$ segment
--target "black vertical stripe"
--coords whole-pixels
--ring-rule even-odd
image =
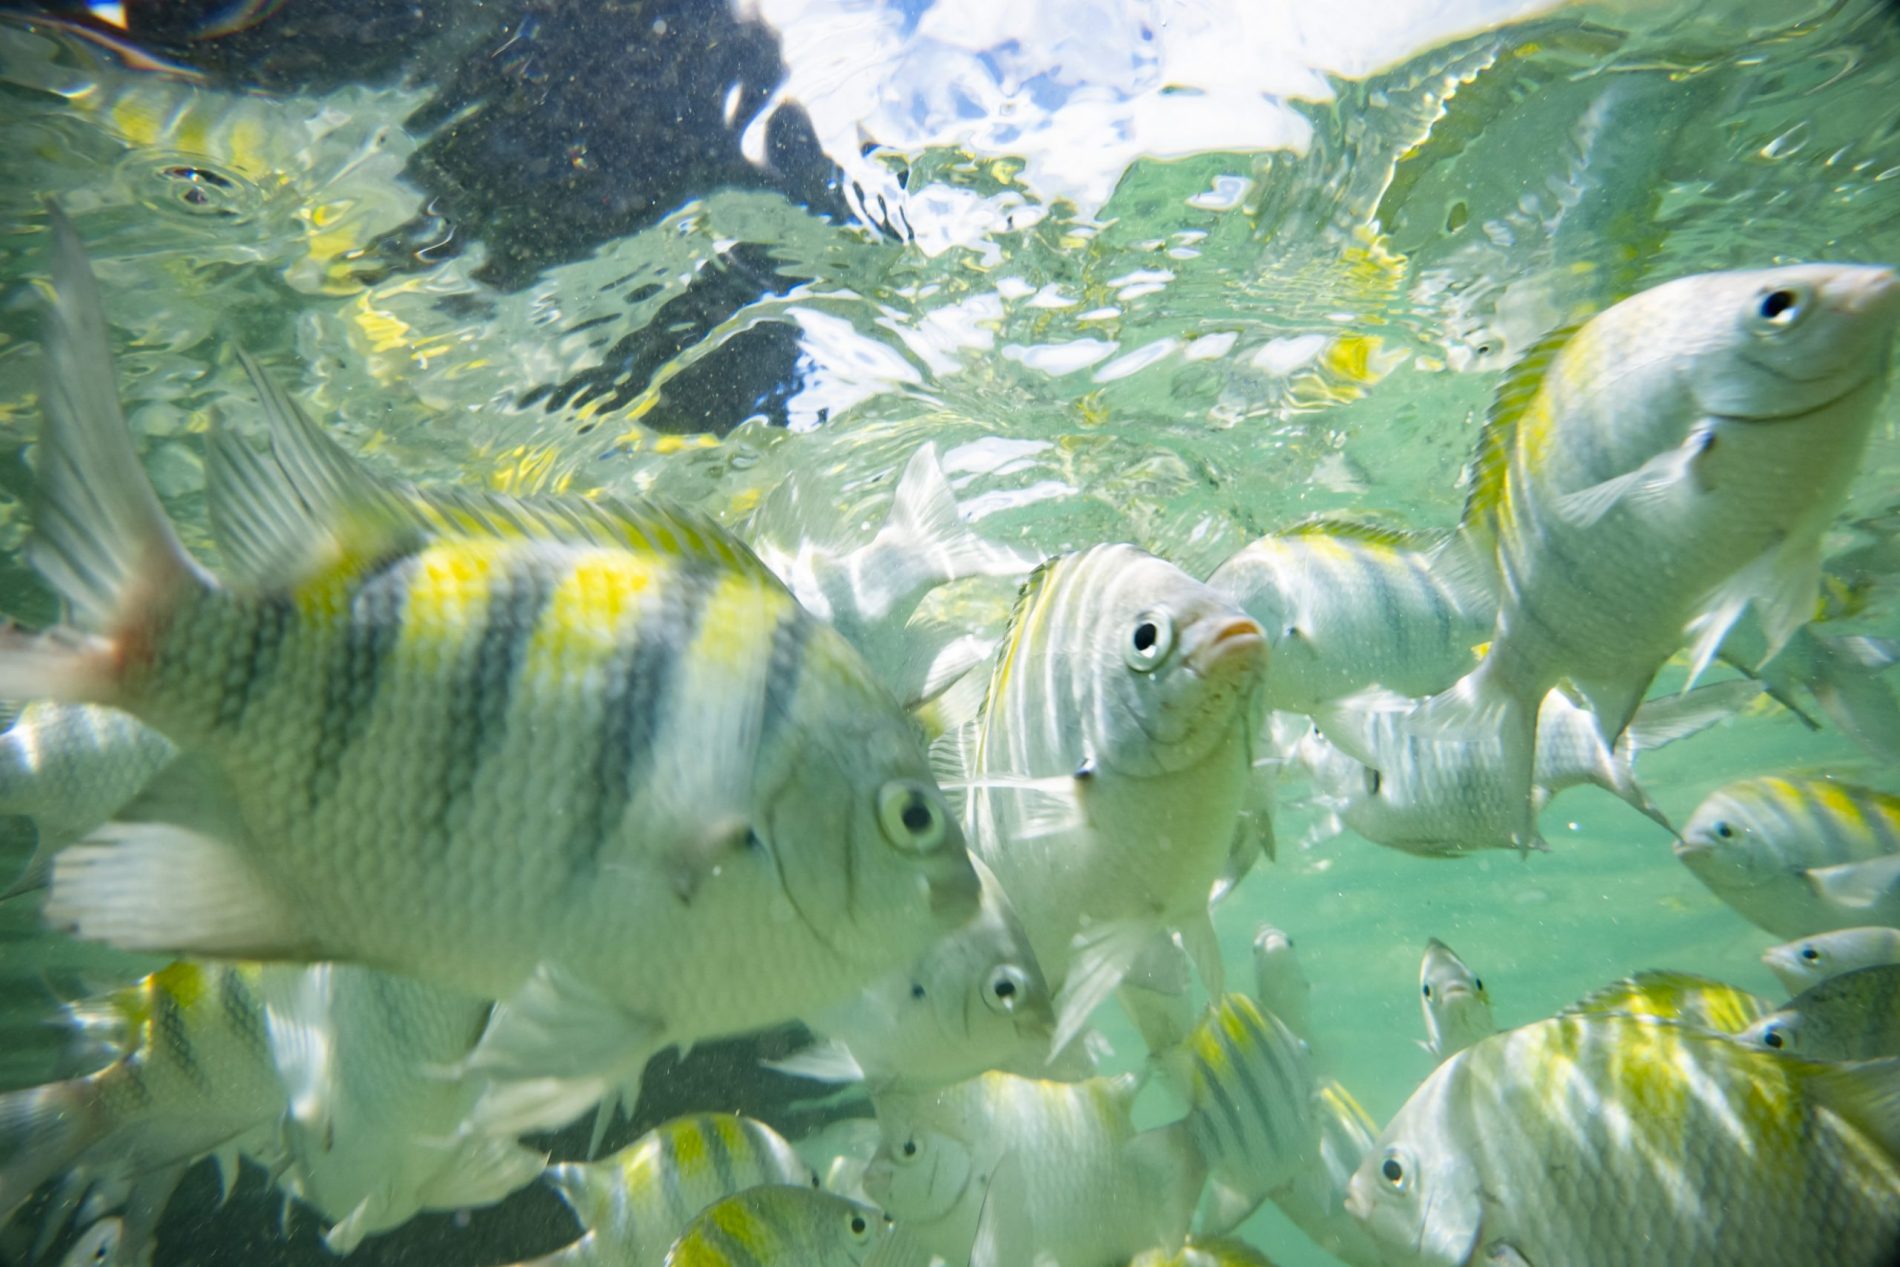
[[[219,688],[214,725],[223,731],[240,727],[260,684],[268,679],[278,662],[281,648],[296,619],[294,604],[285,596],[273,595],[240,605],[235,609],[240,626],[237,632],[238,649]]]
[[[635,794],[652,769],[656,743],[671,708],[681,652],[692,644],[718,574],[685,561],[662,579],[658,593],[644,604],[638,624],[607,668],[602,728],[596,748],[590,801],[577,818],[566,852],[575,873],[592,873]]]
[[[499,750],[505,739],[506,722],[523,658],[538,622],[563,578],[560,572],[528,551],[510,554],[492,576],[481,616],[482,628],[449,690],[441,741],[435,751],[440,764],[418,793],[423,822],[428,825],[428,837],[437,851],[447,852],[474,809],[471,794],[483,762]]]
[[[368,569],[356,582],[342,633],[323,667],[317,734],[307,787],[307,805],[313,810],[335,791],[345,753],[366,727],[388,660],[398,644],[415,555],[412,551],[389,555]]]
[[[817,621],[796,604],[790,604],[780,617],[773,633],[765,684],[759,743],[761,751],[768,750],[775,736],[792,721],[807,645],[817,625]]]

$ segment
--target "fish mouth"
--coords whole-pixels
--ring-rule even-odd
[[[1198,622],[1197,633],[1212,626],[1211,631],[1195,638],[1184,652],[1185,662],[1191,671],[1203,678],[1230,667],[1243,668],[1250,665],[1264,669],[1268,646],[1264,631],[1258,622],[1249,617],[1239,616],[1217,621]]]
[[[1711,850],[1709,845],[1703,842],[1684,837],[1679,837],[1672,843],[1672,850],[1675,857],[1681,860],[1686,860],[1691,857],[1707,853]]]

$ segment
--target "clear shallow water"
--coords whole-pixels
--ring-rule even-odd
[[[1456,522],[1466,462],[1499,371],[1546,330],[1683,272],[1814,259],[1900,261],[1900,10],[1860,3],[1468,7],[1439,27],[1286,14],[1251,22],[1188,6],[1087,6],[1054,23],[1002,10],[761,4],[730,19],[696,7],[593,13],[558,4],[500,6],[477,22],[347,32],[379,55],[360,82],[304,52],[325,32],[246,30],[257,60],[238,74],[213,39],[147,46],[207,66],[201,79],[127,69],[111,52],[52,25],[0,20],[1,278],[24,282],[43,269],[42,197],[59,196],[88,240],[120,343],[122,384],[159,490],[190,534],[203,524],[198,438],[214,412],[253,410],[227,347],[235,335],[383,470],[509,489],[660,491],[767,540],[867,540],[913,447],[935,439],[960,498],[988,536],[1049,551],[1129,539],[1203,573],[1252,536],[1315,513],[1352,510],[1431,529]],[[1725,909],[1672,859],[1664,831],[1597,790],[1566,792],[1543,817],[1551,854],[1422,862],[1348,836],[1300,848],[1308,808],[1296,784],[1282,790],[1279,862],[1256,872],[1218,915],[1231,969],[1245,977],[1250,931],[1263,918],[1292,932],[1313,985],[1322,1059],[1382,1122],[1428,1070],[1416,1002],[1417,957],[1428,935],[1449,941],[1487,980],[1502,1025],[1533,1020],[1620,974],[1666,965],[1774,993],[1755,956],[1773,940]],[[1799,765],[1892,785],[1853,745],[1763,709],[1641,761],[1640,778],[1675,822],[1715,785]],[[37,375],[37,306],[16,286],[0,315],[0,584],[23,616],[49,610],[19,558]],[[556,1242],[557,1216],[527,1196],[457,1233],[442,1219],[428,1233],[469,1261],[498,1262]],[[1900,462],[1890,401],[1835,544],[1884,543]],[[920,616],[927,634],[1000,627],[1010,585],[970,581],[941,592]],[[85,962],[96,977],[137,969],[39,939],[9,950],[9,980]],[[194,1210],[188,1190],[159,1255],[175,1262],[180,1229],[218,1245],[222,1218]],[[1325,1262],[1276,1216],[1254,1226],[1277,1262]],[[1900,634],[1889,585],[1847,627]],[[306,1222],[284,1256],[320,1256]]]

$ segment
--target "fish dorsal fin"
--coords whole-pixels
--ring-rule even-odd
[[[1440,542],[1437,535],[1375,520],[1338,516],[1320,516],[1299,522],[1281,532],[1281,537],[1324,537],[1349,541],[1396,550],[1428,550]]]
[[[380,558],[413,546],[419,535],[417,522],[405,512],[401,495],[374,477],[316,425],[246,350],[238,348],[237,356],[263,407],[267,444],[262,452],[222,425],[215,426],[207,440],[207,496],[214,533],[229,570],[252,585],[278,585],[305,577],[339,557]]]
[[[1505,371],[1496,388],[1471,466],[1468,494],[1461,523],[1469,529],[1488,523],[1502,502],[1518,424],[1539,393],[1550,364],[1583,324],[1580,320],[1553,329],[1531,345],[1522,356]]]
[[[730,533],[699,514],[655,502],[574,497],[515,498],[475,490],[398,487],[379,481],[320,429],[246,352],[237,354],[264,406],[269,446],[263,452],[221,427],[212,431],[207,456],[208,497],[220,546],[231,569],[251,583],[277,585],[302,577],[338,558],[384,558],[434,536],[547,539],[704,561],[722,571],[735,572],[783,588],[753,552]]]

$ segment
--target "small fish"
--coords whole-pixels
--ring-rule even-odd
[[[1439,543],[1382,528],[1345,521],[1320,520],[1260,539],[1242,548],[1207,578],[1210,587],[1234,601],[1261,624],[1270,646],[1264,690],[1269,708],[1311,713],[1329,702],[1377,685],[1406,696],[1426,696],[1448,687],[1476,663],[1475,647],[1489,639],[1497,607],[1481,573],[1489,560],[1467,560],[1456,540]]]
[[[1740,1034],[1771,1008],[1767,1000],[1716,980],[1687,973],[1664,970],[1647,970],[1628,976],[1588,994],[1566,1008],[1559,1015],[1611,1014],[1662,1020],[1724,1034]]]
[[[1212,1005],[1178,1051],[1163,1056],[1163,1064],[1186,1089],[1189,1109],[1184,1123],[1208,1172],[1208,1194],[1198,1226],[1224,1234],[1240,1224],[1268,1195],[1285,1186],[1316,1159],[1320,1128],[1314,1106],[1316,1085],[1307,1045],[1279,1020],[1242,994],[1228,994]]]
[[[32,860],[9,894],[44,885],[54,853],[109,820],[136,796],[177,754],[169,740],[125,713],[109,708],[38,701],[27,704],[0,738],[0,813],[25,815],[34,819],[39,838]]]
[[[704,1113],[675,1118],[651,1130],[620,1152],[598,1161],[549,1165],[545,1178],[569,1206],[584,1231],[577,1241],[519,1267],[608,1267],[615,1264],[658,1263],[700,1213],[723,1199],[766,1184],[816,1188],[818,1179],[787,1142],[763,1122],[731,1113]]]
[[[806,1017],[807,1026],[834,1042],[771,1064],[778,1071],[830,1081],[862,1077],[874,1087],[925,1088],[959,1082],[994,1068],[1034,1076],[1046,1066],[1054,1030],[1054,1001],[1025,932],[999,886],[977,862],[984,890],[976,918],[940,938],[907,970],[885,976],[849,1002]]]
[[[1058,990],[1056,1047],[1064,1047],[1160,931],[1182,933],[1204,981],[1218,989],[1219,955],[1208,919],[1208,893],[1231,865],[1235,830],[1252,770],[1251,744],[1262,725],[1259,685],[1267,657],[1262,628],[1239,608],[1170,564],[1127,545],[1101,545],[1045,563],[1026,582],[993,665],[951,688],[969,699],[953,710],[958,722],[932,748],[945,789],[963,794],[973,850],[990,866],[1028,930],[1040,967]]]
[[[98,1219],[74,1243],[60,1262],[60,1267],[110,1267],[119,1261],[120,1248],[124,1235],[123,1219],[115,1217]]]
[[[1887,964],[1861,968],[1833,976],[1798,995],[1790,1003],[1761,1018],[1740,1034],[1743,1039],[1776,1051],[1820,1061],[1861,1061],[1900,1055],[1900,965]]]
[[[997,1263],[1020,1263],[1042,1252],[1063,1263],[1119,1262],[1156,1244],[1180,1244],[1202,1182],[1192,1145],[1178,1124],[1138,1133],[1129,1116],[1139,1079],[1131,1075],[1062,1083],[991,1073],[961,1084],[927,1093],[876,1097],[881,1143],[865,1176],[866,1191],[920,1246],[954,1264],[967,1262],[980,1238],[1000,1249]]]
[[[260,968],[178,962],[88,1006],[116,1014],[130,1038],[127,1053],[95,1074],[0,1095],[0,1223],[4,1223],[44,1181],[64,1173],[71,1192],[93,1185],[127,1185],[121,1256],[137,1262],[176,1183],[188,1167],[205,1156],[215,1157],[227,1192],[236,1172],[240,1150],[256,1158],[274,1158],[273,1131],[287,1104],[271,1055],[265,1006],[259,991]]]
[[[1405,1103],[1352,1179],[1347,1205],[1396,1261],[1457,1267],[1499,1242],[1535,1267],[1701,1263],[1881,1263],[1900,1240],[1900,1130],[1891,1112],[1900,1061],[1831,1066],[1798,1061],[1698,1029],[1622,1014],[1562,1016],[1495,1035],[1447,1059]]]
[[[1880,964],[1900,964],[1900,928],[1876,927],[1855,927],[1826,932],[1773,947],[1763,953],[1762,960],[1792,995],[1800,993],[1835,975]]]
[[[355,464],[244,356],[240,357],[267,409],[269,450],[214,429],[207,460],[210,515],[235,581],[214,577],[184,553],[144,473],[116,398],[104,316],[75,228],[51,209],[54,253],[37,518],[28,554],[63,594],[77,625],[37,639],[14,633],[0,650],[0,692],[115,704],[163,731],[185,750],[175,798],[196,802],[192,823],[118,824],[57,857],[47,918],[123,948],[261,958],[371,963],[499,1002],[471,1062],[497,1081],[477,1114],[497,1134],[559,1124],[636,1079],[659,1047],[794,1018],[838,1001],[975,913],[979,885],[912,723],[846,642],[803,610],[746,548],[706,521],[652,505],[392,490]]]
[[[1497,1031],[1490,1000],[1482,981],[1449,946],[1435,938],[1429,940],[1422,958],[1420,972],[1421,1006],[1427,1038],[1423,1046],[1440,1061]]]
[[[1715,895],[1758,926],[1787,939],[1861,925],[1900,924],[1900,797],[1824,778],[1757,777],[1731,783],[1710,794],[1694,811],[1675,846],[1676,855]]]
[[[541,1175],[547,1155],[522,1146],[509,1136],[484,1133],[465,1124],[487,1082],[468,1072],[452,1073],[481,1037],[490,1010],[488,1002],[430,984],[353,965],[268,966],[261,970],[259,988],[266,1005],[272,1060],[289,1102],[280,1137],[285,1154],[278,1186],[316,1210],[327,1224],[322,1239],[333,1253],[349,1254],[368,1237],[395,1229],[423,1210],[457,1210],[491,1205]]]
[[[1262,925],[1256,930],[1252,943],[1255,974],[1255,998],[1264,1010],[1279,1018],[1294,1034],[1310,1044],[1313,1040],[1310,1006],[1312,988],[1301,967],[1291,936],[1276,927]]]
[[[813,1188],[779,1184],[754,1187],[722,1199],[701,1212],[660,1260],[622,1259],[624,1263],[661,1261],[665,1267],[845,1267],[868,1263],[891,1234],[887,1220],[876,1209]]]

